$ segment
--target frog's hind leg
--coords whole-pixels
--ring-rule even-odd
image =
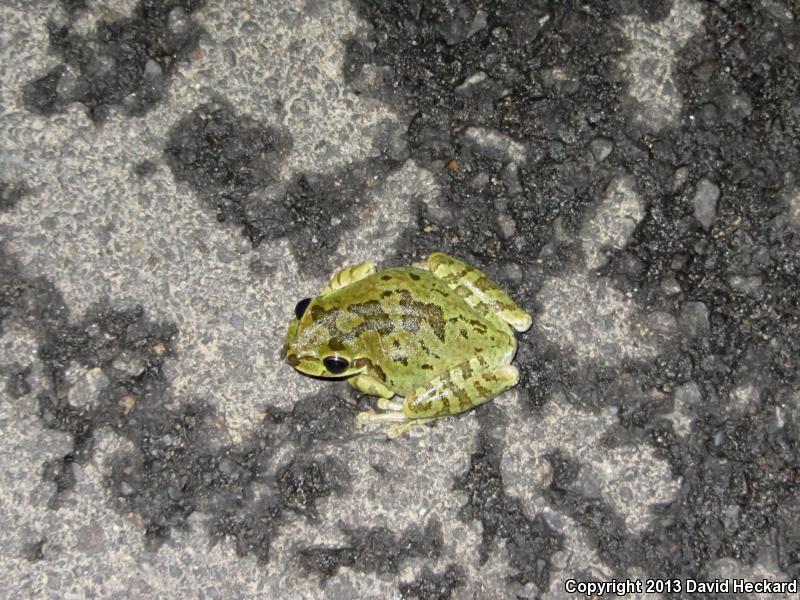
[[[402,403],[385,399],[378,400],[378,407],[382,412],[369,411],[358,413],[357,420],[359,424],[392,423],[386,432],[390,438],[399,437],[413,427],[447,416],[461,413],[489,401],[504,391],[516,385],[519,379],[519,373],[515,366],[509,365],[486,368],[479,358],[474,358],[433,379],[410,393]]]
[[[370,262],[364,262],[358,264],[345,267],[335,273],[325,287],[321,290],[320,295],[324,295],[347,286],[360,280],[376,272],[376,267],[374,263]]]
[[[517,384],[519,380],[519,372],[515,366],[507,365],[485,368],[478,357],[463,363],[443,374],[435,377],[406,397],[404,401],[404,415],[409,419],[438,418],[461,413],[487,402]]]
[[[427,268],[466,301],[468,305],[490,321],[495,322],[499,319],[520,332],[528,330],[532,323],[532,318],[509,297],[500,287],[481,271],[465,263],[440,252],[436,252],[430,255],[427,260]]]

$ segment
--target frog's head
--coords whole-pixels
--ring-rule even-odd
[[[355,349],[337,333],[336,322],[337,310],[326,310],[315,299],[305,298],[297,303],[295,310],[295,317],[289,325],[284,344],[282,354],[289,365],[304,374],[315,377],[330,378],[346,378],[365,371],[365,362],[358,359]]]

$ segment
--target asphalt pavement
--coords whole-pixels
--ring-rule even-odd
[[[66,0],[35,2],[0,2],[0,441],[0,598],[280,598],[563,599],[625,591],[628,598],[742,597],[751,583],[758,598],[771,598],[800,575],[800,4],[787,0],[701,2],[361,1]],[[347,384],[303,377],[281,359],[281,346],[297,300],[316,294],[338,268],[368,260],[382,267],[409,265],[438,250],[481,268],[534,317],[532,330],[518,336],[519,385],[482,407],[388,440],[380,427],[360,427],[355,415],[376,403]]]

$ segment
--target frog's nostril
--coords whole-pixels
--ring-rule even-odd
[[[295,354],[287,354],[286,356],[286,360],[289,365],[293,367],[295,367],[299,365],[300,364],[300,360],[298,358]]]

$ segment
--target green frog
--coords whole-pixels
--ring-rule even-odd
[[[391,423],[387,432],[390,438],[398,437],[414,426],[447,416],[459,414],[488,401],[517,384],[520,372],[511,364],[518,344],[511,328],[522,333],[531,327],[532,319],[499,286],[478,269],[440,252],[435,252],[423,263],[378,271],[371,261],[346,267],[334,275],[317,297],[304,299],[297,303],[284,343],[283,355],[288,363],[303,374],[322,378],[343,379],[363,393],[379,397],[378,410],[358,413],[359,424]]]

